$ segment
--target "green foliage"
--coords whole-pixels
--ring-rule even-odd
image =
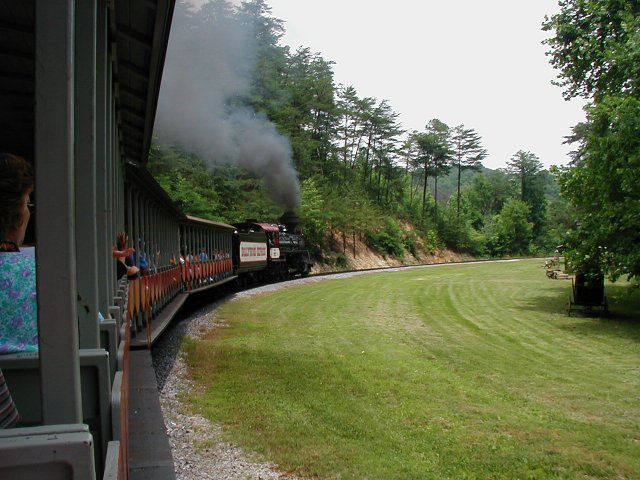
[[[511,159],[507,164],[507,172],[511,175],[515,182],[516,188],[520,195],[520,199],[529,207],[529,220],[533,225],[533,234],[536,238],[541,236],[546,228],[546,203],[545,178],[543,175],[543,166],[538,157],[532,153],[519,150]]]
[[[344,254],[340,254],[336,256],[335,260],[335,264],[338,268],[343,269],[347,269],[349,265],[346,257]]]
[[[479,220],[474,225],[477,229],[483,225],[483,217],[492,216],[500,212],[507,200],[516,194],[507,174],[503,171],[499,170],[489,170],[485,169],[473,178],[472,184],[467,194],[471,205],[478,212]]]
[[[324,185],[324,193],[327,209],[328,222],[331,228],[345,232],[357,232],[361,233],[369,229],[375,229],[379,228],[382,216],[380,211],[371,200],[368,199],[361,186],[355,185],[352,188],[342,185],[337,188],[329,182]]]
[[[433,197],[435,200],[432,215],[435,222],[438,218],[438,179],[448,174],[452,167],[451,163],[454,155],[452,148],[451,132],[449,126],[437,119],[433,119],[428,122],[424,133],[415,133],[415,139],[417,146],[417,156],[414,162],[416,166],[422,169],[423,181],[422,204],[423,202],[423,217],[426,210],[427,179],[432,176],[434,180],[434,188]]]
[[[465,128],[463,124],[454,128],[452,138],[452,143],[454,154],[454,159],[453,164],[457,171],[457,195],[458,201],[457,210],[460,211],[460,203],[461,178],[462,172],[469,169],[478,171],[481,167],[481,162],[487,155],[487,151],[482,146],[480,135],[472,129]]]
[[[371,247],[379,251],[397,258],[403,258],[404,254],[404,249],[406,238],[403,233],[398,222],[390,218],[387,218],[383,229],[378,231],[368,230],[366,233],[366,237]]]
[[[578,96],[598,99],[605,95],[618,93],[624,91],[637,96],[640,92],[640,5],[637,0],[562,0],[560,12],[545,21],[543,25],[544,30],[553,32],[553,36],[546,40],[546,44],[550,46],[551,64],[560,71],[560,80],[558,84],[566,88],[565,93],[566,99]]]
[[[325,61],[318,53],[312,53],[310,49],[301,47],[296,52],[287,54],[282,70],[277,76],[282,92],[283,101],[273,112],[271,117],[283,133],[289,138],[293,151],[295,165],[302,178],[318,175],[325,169],[331,152],[330,143],[331,129],[336,115],[334,102],[335,90],[330,62]]]
[[[441,233],[447,246],[451,249],[456,251],[468,253],[478,256],[483,256],[486,252],[484,237],[477,232],[473,225],[474,221],[477,217],[477,212],[473,210],[466,195],[462,195],[458,202],[457,196],[451,197],[444,212],[441,225]]]
[[[324,207],[325,203],[322,193],[313,179],[309,178],[304,181],[302,185],[302,198],[300,212],[300,218],[301,222],[304,226],[304,230],[306,237],[306,242],[316,256],[319,255],[323,241],[327,232],[327,220]]]
[[[606,272],[613,280],[622,276],[637,277],[640,273],[640,200],[637,193],[640,187],[640,78],[640,4],[636,1],[606,0],[565,0],[561,5],[561,12],[545,22],[544,29],[554,31],[555,35],[547,41],[554,66],[559,67],[566,98],[581,96],[591,99],[586,123],[575,127],[572,139],[578,145],[572,166],[555,169],[563,196],[572,202],[576,216],[575,226],[567,234],[567,257],[577,271],[588,273]]]
[[[328,251],[323,251],[322,257],[317,258],[321,258],[322,262],[333,270],[343,271],[349,269],[349,263],[348,259],[345,254]]]
[[[640,275],[640,199],[638,195],[640,189],[640,100],[630,96],[608,97],[602,102],[589,110],[589,126],[585,140],[585,154],[580,163],[574,166],[556,169],[564,195],[572,199],[577,211],[577,227],[570,232],[567,244],[569,250],[567,254],[576,269],[588,273],[606,270],[614,280],[623,274],[634,278]]]
[[[486,227],[487,243],[487,248],[490,254],[494,256],[525,255],[530,252],[530,244],[532,239],[533,225],[528,219],[530,211],[528,205],[520,200],[511,198],[507,201],[499,214],[493,217],[492,222]]]
[[[166,148],[154,144],[151,149],[149,162],[147,166],[149,170],[178,207],[188,214],[211,220],[223,220],[220,215],[221,201],[213,180],[207,170],[203,161],[195,155],[184,152],[178,149]]]
[[[417,234],[413,231],[406,231],[403,236],[403,245],[405,249],[415,257],[417,257],[419,252],[418,251],[418,244],[419,238]]]
[[[206,219],[231,223],[253,218],[274,221],[282,214],[282,208],[274,203],[265,192],[261,180],[254,175],[237,167],[228,165],[207,165],[196,155],[185,152],[176,147],[164,145],[158,142],[152,146],[147,168],[177,206],[187,214]]]
[[[442,248],[444,245],[439,236],[438,232],[432,228],[428,230],[423,230],[422,233],[424,245],[427,251],[431,254],[435,254],[437,250]]]

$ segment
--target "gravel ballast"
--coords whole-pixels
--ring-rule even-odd
[[[293,282],[283,282],[233,294],[221,301],[214,302],[192,313],[172,326],[154,346],[152,351],[154,367],[158,384],[160,400],[173,457],[177,479],[182,480],[210,479],[221,480],[302,480],[300,477],[280,471],[276,465],[259,461],[238,447],[223,440],[221,426],[211,422],[199,415],[192,413],[180,399],[181,392],[192,391],[198,387],[189,380],[188,371],[180,345],[181,338],[185,335],[195,340],[213,328],[224,328],[223,324],[217,323],[215,312],[221,303],[244,297],[287,287]],[[320,281],[314,277],[296,281],[295,283]]]

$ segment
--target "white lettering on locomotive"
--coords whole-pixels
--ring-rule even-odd
[[[262,243],[248,242],[240,242],[240,261],[242,262],[263,261],[267,260],[267,245]]]

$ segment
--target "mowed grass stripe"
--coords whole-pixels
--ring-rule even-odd
[[[433,316],[432,320],[448,328],[447,337],[459,335],[460,324],[459,320],[463,320],[469,328],[471,333],[489,349],[504,351],[512,360],[514,353],[514,342],[521,347],[516,353],[520,356],[528,356],[536,359],[548,349],[555,349],[555,342],[551,336],[546,338],[541,335],[537,324],[526,318],[527,311],[521,312],[514,306],[515,300],[509,297],[513,285],[508,285],[516,280],[510,278],[510,270],[504,269],[505,273],[490,270],[490,275],[480,273],[488,269],[485,265],[470,265],[467,273],[451,279],[447,284],[447,290],[433,292],[433,302],[440,302],[440,298],[446,298],[447,307],[450,311],[450,316],[438,319]],[[477,351],[478,355],[485,356],[485,348]],[[472,273],[475,269],[479,269],[479,276]],[[535,344],[530,340],[535,338]]]
[[[606,287],[614,312],[618,304],[625,318],[567,317],[565,310],[571,283],[546,279],[539,261],[479,264],[416,269],[329,280],[227,303],[217,314],[228,322],[228,328],[215,330],[206,338],[186,345],[194,379],[206,387],[203,394],[192,393],[193,406],[213,420],[222,423],[229,438],[289,470],[320,478],[633,478],[640,469],[640,333],[633,301],[623,295],[629,289],[622,285]]]

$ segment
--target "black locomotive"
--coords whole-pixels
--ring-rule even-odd
[[[239,283],[246,284],[261,281],[283,280],[297,276],[308,276],[312,264],[305,244],[304,235],[297,230],[299,220],[293,211],[283,213],[278,224],[259,222],[253,219],[249,219],[244,222],[232,224],[236,229],[233,241],[233,263],[236,268]]]

